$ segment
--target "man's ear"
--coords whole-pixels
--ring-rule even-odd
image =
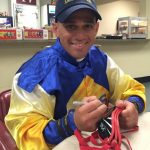
[[[58,24],[57,23],[53,23],[52,25],[52,29],[53,33],[57,36],[55,37],[58,37]]]
[[[96,24],[96,34],[98,32],[100,24],[99,23],[98,21]]]

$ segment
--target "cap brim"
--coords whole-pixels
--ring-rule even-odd
[[[102,20],[101,16],[100,15],[97,10],[92,7],[89,7],[91,6],[80,4],[82,5],[76,5],[71,7],[67,9],[61,14],[57,16],[56,20],[60,22],[65,22],[68,18],[68,16],[69,18],[71,14],[78,10],[83,9],[89,9],[93,11],[94,14],[95,12],[95,17],[96,15],[97,19]]]

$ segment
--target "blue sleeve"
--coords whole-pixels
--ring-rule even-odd
[[[29,92],[32,92],[36,86],[36,85],[40,83],[52,69],[56,65],[58,60],[58,56],[53,53],[53,49],[46,49],[44,50],[39,52],[26,62],[23,64],[17,72],[17,73],[21,73],[18,80],[18,86],[25,90]],[[51,53],[48,51],[52,51]]]
[[[138,110],[139,113],[143,112],[144,108],[144,103],[142,98],[138,96],[131,96],[128,98],[128,102],[129,101],[133,103],[136,103]]]
[[[54,121],[50,121],[45,128],[43,132],[44,137],[47,143],[56,145],[57,144],[64,140],[66,138],[72,135],[73,135],[74,131],[76,128],[74,121],[74,110],[70,110],[66,116],[58,120]]]

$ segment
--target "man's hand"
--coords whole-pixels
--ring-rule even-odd
[[[107,106],[105,104],[101,103],[99,99],[96,98],[96,96],[88,96],[90,97],[86,97],[82,100],[86,102],[85,104],[76,108],[74,116],[74,120],[76,125],[79,130],[84,131],[92,131],[96,130],[97,126],[97,122],[103,117],[105,112],[106,112],[107,108]]]
[[[138,123],[138,112],[134,104],[126,100],[120,100],[116,102],[116,106],[124,109],[121,113],[119,119],[120,127],[124,129],[129,129],[135,127]]]

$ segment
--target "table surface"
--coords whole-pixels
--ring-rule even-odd
[[[150,112],[146,112],[142,114],[139,117],[139,123],[138,121],[139,130],[134,132],[126,133],[122,134],[124,135],[129,139],[132,149],[133,150],[150,150],[150,136],[149,138],[150,134]],[[70,137],[69,137],[59,144],[52,149],[55,150],[66,150],[64,149],[73,150],[80,150],[78,142],[75,136],[74,135]],[[129,150],[129,148],[124,145],[123,143],[121,146],[121,150]]]

